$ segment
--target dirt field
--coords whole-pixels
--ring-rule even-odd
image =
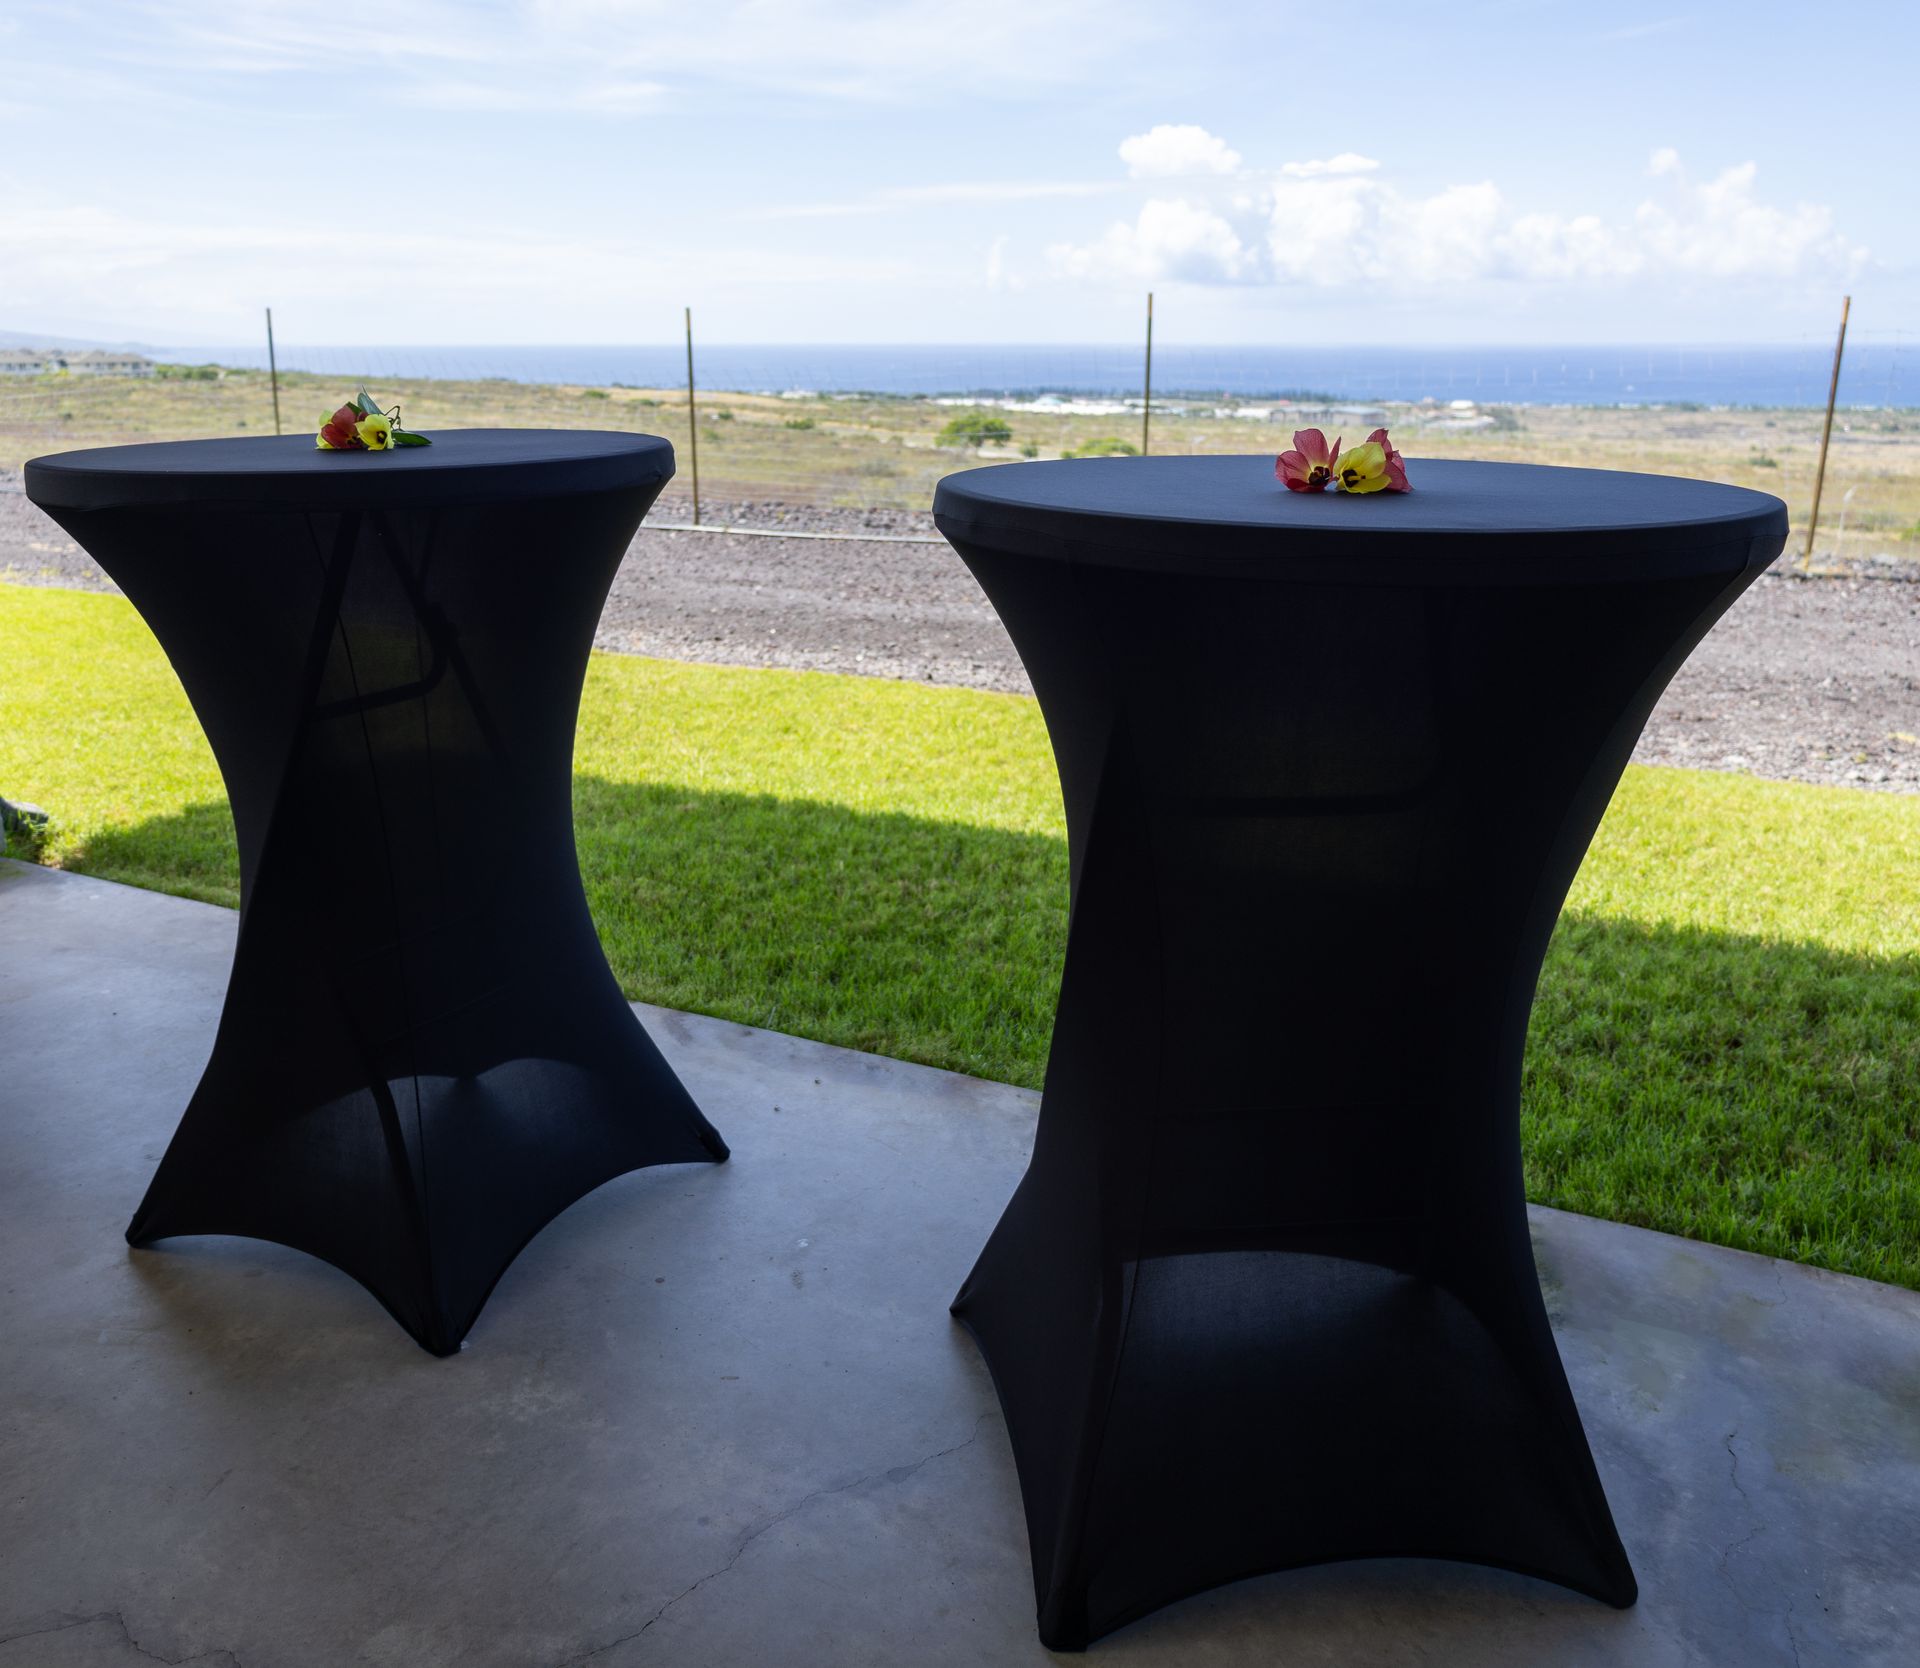
[[[603,649],[699,661],[838,671],[998,690],[1025,691],[1027,683],[1007,636],[971,577],[921,514],[753,502],[728,508],[745,523],[805,537],[668,531],[671,505],[633,543],[603,615],[597,640]],[[1645,761],[1903,792],[1920,790],[1920,564],[1899,559],[1803,579],[1787,559],[1755,585],[1696,651],[1656,710],[1636,756]],[[111,589],[100,569],[19,494],[17,479],[0,479],[0,580]]]

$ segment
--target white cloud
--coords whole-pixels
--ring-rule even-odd
[[[1121,276],[1140,280],[1183,279],[1199,282],[1232,282],[1252,273],[1257,260],[1224,217],[1183,199],[1152,199],[1143,205],[1134,223],[1116,222],[1091,246],[1053,245],[1046,254],[1053,271],[1074,277]]]
[[[1633,241],[1591,214],[1568,218],[1538,213],[1520,215],[1509,221],[1495,239],[1495,250],[1512,274],[1536,281],[1617,279],[1631,277],[1645,270],[1647,256]]]
[[[1284,163],[1279,171],[1282,175],[1294,178],[1309,178],[1367,173],[1378,170],[1381,165],[1377,160],[1352,152],[1342,152],[1328,159]]]
[[[1627,218],[1610,220],[1591,212],[1521,208],[1492,180],[1456,184],[1426,194],[1402,190],[1369,158],[1346,152],[1323,161],[1290,162],[1265,175],[1243,171],[1222,201],[1210,201],[1204,188],[1180,199],[1149,199],[1134,223],[1117,222],[1092,243],[1058,245],[1048,252],[1051,270],[1067,276],[1124,280],[1174,278],[1203,283],[1263,282],[1314,287],[1357,286],[1403,291],[1487,281],[1607,283],[1654,277],[1761,281],[1855,272],[1868,252],[1840,234],[1824,205],[1771,205],[1757,194],[1757,168],[1751,161],[1695,182],[1673,149],[1661,149],[1648,162],[1655,191]]]
[[[1758,166],[1751,161],[1727,169],[1707,182],[1695,184],[1672,151],[1655,153],[1653,172],[1672,182],[1664,199],[1644,201],[1635,213],[1634,234],[1651,264],[1676,272],[1720,278],[1770,277],[1791,278],[1818,267],[1851,274],[1864,264],[1868,251],[1849,242],[1834,229],[1830,208],[1803,203],[1784,208],[1763,203],[1754,192]]]
[[[1283,181],[1273,186],[1266,213],[1265,240],[1273,275],[1282,281],[1342,283],[1367,274],[1367,246],[1372,240],[1378,200],[1376,191],[1359,181],[1343,180],[1317,185]]]
[[[1390,271],[1401,273],[1418,285],[1486,276],[1490,250],[1496,249],[1498,235],[1509,215],[1500,191],[1491,181],[1452,186],[1426,198],[1388,198],[1391,211],[1382,217],[1381,253]]]
[[[1551,214],[1517,215],[1491,180],[1451,186],[1429,195],[1409,195],[1387,182],[1349,175],[1274,182],[1268,201],[1265,232],[1271,275],[1278,281],[1317,285],[1367,283],[1414,287],[1496,277],[1563,278],[1586,276],[1615,267],[1614,237],[1589,216],[1574,224]]]
[[[1128,166],[1130,176],[1137,179],[1233,173],[1241,166],[1241,155],[1201,126],[1160,124],[1147,132],[1127,138],[1119,146],[1119,156]]]

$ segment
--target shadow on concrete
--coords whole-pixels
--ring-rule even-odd
[[[1920,957],[1873,957],[1712,931],[1571,914],[1562,919],[1547,956],[1529,1038],[1522,1110],[1530,1195],[1538,1202],[1920,1287],[1920,968]],[[1028,1087],[1040,1085],[1066,936],[1067,864],[1063,839],[776,797],[617,782],[583,774],[574,783],[576,835],[585,887],[609,959],[628,997]],[[226,803],[209,802],[94,838],[68,860],[76,871],[213,902],[237,903],[237,859]],[[513,811],[502,806],[502,885],[512,884]]]

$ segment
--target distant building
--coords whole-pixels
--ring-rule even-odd
[[[1282,403],[1266,412],[1266,420],[1273,422],[1296,422],[1309,417],[1319,421],[1349,424],[1385,424],[1390,416],[1385,407],[1359,404],[1307,402]]]
[[[151,377],[154,373],[154,363],[149,359],[137,353],[94,350],[64,355],[65,368],[75,375],[93,375]]]
[[[33,376],[63,372],[79,375],[153,377],[156,367],[148,357],[132,352],[94,350],[75,352],[52,349],[10,349],[0,349],[0,375]]]

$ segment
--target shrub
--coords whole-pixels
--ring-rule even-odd
[[[816,425],[815,420],[810,417],[802,417],[784,420],[784,427],[790,430],[806,431],[814,429]]]
[[[587,399],[607,400],[611,397],[607,390],[596,388],[586,388],[581,391],[581,397]]]
[[[971,411],[957,415],[949,420],[939,434],[936,443],[943,446],[966,446],[976,448],[988,443],[1005,443],[1012,439],[1012,430],[1005,420],[989,412]]]
[[[1082,458],[1139,455],[1137,447],[1117,437],[1108,436],[1090,439],[1077,448],[1063,452],[1062,456],[1068,458]]]

